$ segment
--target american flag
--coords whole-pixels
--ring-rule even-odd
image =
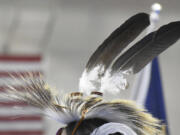
[[[0,135],[43,135],[44,133],[44,126],[43,117],[38,114],[38,110],[24,103],[16,102],[17,101],[8,100],[5,98],[0,98]],[[13,80],[11,74],[17,79],[22,75],[27,77],[29,76],[26,76],[28,72],[33,72],[38,78],[40,71],[42,74],[42,69],[41,64],[42,66],[42,60],[40,55],[24,56],[20,56],[14,55],[16,56],[10,55],[0,55],[0,93],[1,93],[5,92],[7,87],[6,86],[7,82],[10,83],[19,89],[23,91],[22,86],[22,84],[17,84],[17,82]],[[19,109],[22,108],[23,106],[23,109]]]

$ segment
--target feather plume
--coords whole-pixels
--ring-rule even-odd
[[[149,34],[144,38],[138,42],[128,50],[121,56],[119,57],[113,65],[112,68],[112,74],[117,72],[119,71],[123,71],[131,69],[132,73],[136,73],[140,71],[140,70],[157,56],[165,50],[176,42],[180,37],[180,23],[179,21],[177,22],[173,22],[163,26],[158,30]]]
[[[93,54],[90,58],[86,66],[87,72],[89,72],[93,68],[100,64],[104,65],[104,68],[107,69],[115,57],[131,42],[150,24],[149,17],[149,15],[145,13],[140,13],[135,15],[130,18],[125,22],[110,35],[98,48]]]
[[[80,91],[87,93],[90,93],[91,91],[99,89],[101,84],[101,77],[103,77],[107,69],[111,64],[112,63],[114,58],[116,58],[119,53],[131,42],[150,24],[149,17],[149,15],[145,13],[139,13],[130,18],[123,24],[112,33],[98,48],[93,54],[90,58],[86,66],[86,68],[82,75],[80,79],[79,86]]]

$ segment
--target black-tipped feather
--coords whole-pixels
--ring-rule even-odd
[[[138,72],[154,58],[169,47],[177,41],[180,37],[180,21],[177,22],[173,22],[163,26],[158,30],[149,34],[144,38],[138,42],[132,47],[128,50],[121,56],[118,58],[112,67],[112,72],[116,72],[120,70],[124,71],[125,70],[132,68],[134,74]]]
[[[129,19],[112,33],[99,47],[90,58],[86,66],[87,71],[89,71],[93,68],[99,64],[103,64],[105,67],[105,69],[108,68],[108,67],[116,56],[131,42],[150,24],[149,19],[149,15],[145,13],[140,13],[134,16]]]

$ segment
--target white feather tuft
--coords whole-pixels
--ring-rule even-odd
[[[119,72],[113,75],[113,77],[110,73],[110,70],[106,71],[106,72],[104,76],[101,80],[101,86],[100,91],[102,92],[106,92],[114,94],[116,94],[120,92],[120,90],[124,90],[127,89],[128,85],[128,84],[127,80],[122,72]]]
[[[80,79],[79,86],[80,92],[82,92],[88,95],[93,91],[99,91],[103,93],[109,93],[116,94],[120,92],[120,90],[124,90],[127,89],[128,85],[128,84],[127,80],[125,76],[126,74],[130,74],[130,70],[122,72],[119,72],[112,75],[110,69],[106,71],[104,75],[102,75],[104,71],[104,67],[101,65],[99,65],[94,68],[94,69],[89,72],[87,72],[87,70],[84,71]]]
[[[100,76],[103,72],[104,71],[104,67],[101,65],[96,66],[93,70],[92,70],[89,72],[87,72],[87,70],[84,71],[80,79],[79,84],[79,88],[80,92],[84,92],[84,93],[89,95],[92,91],[98,91],[96,90],[100,87],[101,79],[100,81]]]

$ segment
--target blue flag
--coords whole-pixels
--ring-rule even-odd
[[[168,124],[166,114],[165,102],[164,101],[163,90],[162,85],[160,72],[159,67],[158,60],[159,59],[155,58],[152,63],[151,74],[151,76],[149,84],[149,89],[148,89],[145,101],[145,108],[155,117],[163,121],[161,122],[166,125],[166,134],[169,135],[168,128]]]

